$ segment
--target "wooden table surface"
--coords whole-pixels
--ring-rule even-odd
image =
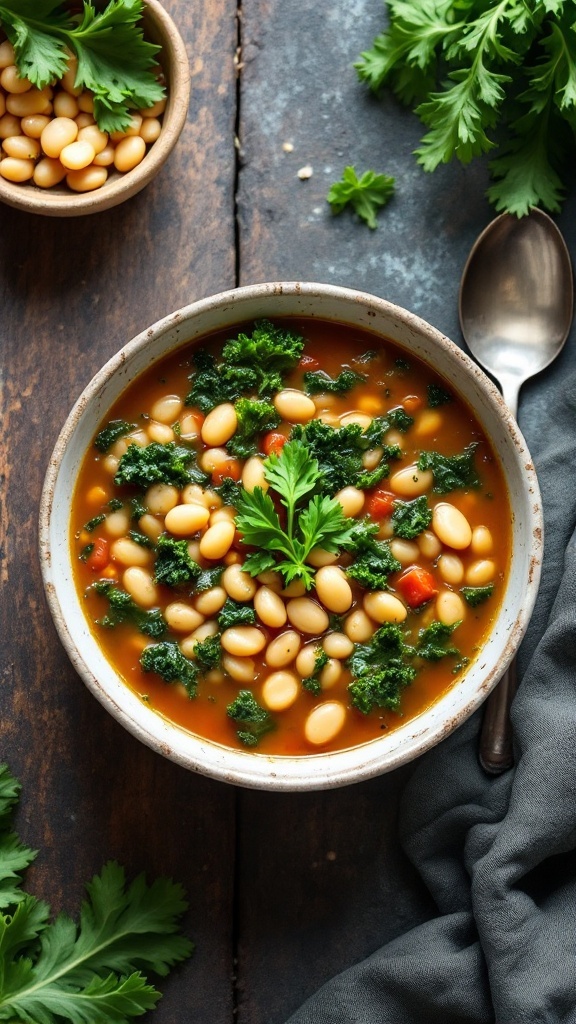
[[[459,341],[456,304],[459,275],[472,240],[492,215],[483,197],[485,168],[444,167],[431,177],[421,173],[411,155],[421,132],[417,120],[387,97],[377,102],[360,88],[351,64],[384,24],[380,0],[335,0],[315,5],[306,0],[245,0],[240,11],[233,0],[165,0],[188,47],[193,78],[189,120],[175,153],[153,183],[123,206],[96,216],[60,220],[27,215],[3,206],[0,211],[0,277],[2,368],[0,543],[2,676],[1,703],[1,756],[24,785],[17,826],[23,838],[41,852],[27,876],[28,889],[75,914],[86,882],[111,857],[121,861],[130,873],[167,874],[183,883],[191,901],[185,929],[197,945],[193,958],[162,985],[165,994],[153,1016],[156,1024],[279,1024],[324,981],[434,911],[400,846],[397,819],[410,767],[358,786],[329,792],[275,795],[239,789],[190,773],[155,754],[126,733],[91,696],[70,665],[54,629],[44,598],[37,553],[37,507],[49,455],[68,411],[96,370],[133,335],[182,305],[235,285],[271,280],[316,280],[365,289],[405,306]],[[329,186],[348,163],[396,175],[399,192],[372,233],[349,214],[334,219],[324,199]],[[308,164],[314,173],[303,182],[296,172]]]

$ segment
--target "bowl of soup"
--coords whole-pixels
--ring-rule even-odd
[[[384,773],[422,754],[453,731],[484,701],[513,657],[529,620],[539,582],[542,528],[538,483],[524,440],[495,387],[457,346],[415,315],[375,296],[333,286],[305,283],[269,283],[228,291],[178,310],[133,339],[104,366],[80,396],[60,434],[46,476],[40,516],[40,552],[47,597],[59,636],[80,676],[109,712],[141,741],[190,770],[247,787],[293,791],[337,787]]]

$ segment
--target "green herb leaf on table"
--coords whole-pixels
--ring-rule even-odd
[[[358,216],[373,230],[377,227],[376,215],[379,209],[388,203],[394,193],[395,185],[395,178],[382,174],[378,174],[371,170],[365,172],[358,179],[354,166],[347,166],[344,170],[341,180],[332,184],[327,196],[327,201],[335,214],[340,214],[349,203]]]
[[[133,109],[150,107],[165,96],[165,90],[155,75],[156,57],[160,47],[145,40],[139,23],[144,7],[142,0],[111,0],[102,11],[96,9],[91,0],[84,3],[81,14],[69,14],[62,11],[62,4],[53,0],[0,0],[0,23],[14,46],[16,63],[20,75],[41,88],[62,77],[68,66],[67,46],[78,60],[75,84],[94,92],[94,117],[100,129],[107,132],[123,130],[129,126]]]
[[[360,79],[376,92],[388,85],[403,103],[412,106],[428,129],[415,156],[427,172],[455,158],[464,163],[492,150],[494,154],[489,164],[492,182],[486,194],[497,211],[524,217],[532,206],[543,206],[552,212],[559,212],[574,154],[573,119],[576,73],[571,9],[563,3],[538,0],[533,6],[515,2],[486,4],[481,0],[422,0],[419,4],[388,0],[389,24],[355,65]]]
[[[0,914],[0,1020],[30,1024],[55,1024],[63,1019],[79,1024],[102,1024],[106,1021],[122,1024],[154,1007],[162,994],[147,981],[144,971],[166,976],[172,966],[190,957],[194,946],[180,932],[180,919],[187,906],[182,888],[165,877],[148,884],[142,874],[128,885],[122,868],[112,860],[86,887],[87,897],[82,906],[78,925],[64,912],[51,923],[49,905],[22,890],[19,875],[37,854],[23,845],[11,829],[11,818],[20,787],[5,765],[0,765],[0,895],[2,910]]]

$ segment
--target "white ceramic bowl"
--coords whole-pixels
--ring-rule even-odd
[[[169,315],[133,339],[104,366],[81,395],[59,436],[47,473],[41,502],[40,554],[48,602],[61,639],[74,665],[91,691],[123,726],[154,750],[189,769],[242,786],[275,790],[302,790],[332,788],[367,779],[408,762],[446,737],[480,705],[499,679],[519,645],[529,619],[538,588],[542,548],[542,521],[538,483],[524,440],[495,387],[475,364],[447,338],[416,316],[381,299],[339,287],[306,283],[268,283],[229,291],[195,303]],[[423,713],[393,731],[354,749],[303,756],[272,756],[232,749],[193,735],[150,709],[122,682],[104,656],[86,620],[72,579],[69,527],[72,498],[79,466],[101,422],[114,402],[132,380],[158,359],[201,336],[246,321],[294,315],[344,322],[382,335],[431,365],[450,382],[472,408],[500,458],[514,509],[512,563],[501,611],[486,644],[455,686]]]

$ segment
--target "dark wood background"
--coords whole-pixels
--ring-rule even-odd
[[[170,977],[153,1019],[159,1024],[279,1024],[324,981],[433,912],[429,898],[399,846],[397,821],[410,767],[358,786],[331,792],[277,795],[241,790],[189,773],[151,752],[122,730],[83,687],[62,650],[44,602],[37,552],[37,512],[44,472],[58,433],[74,400],[103,362],[140,330],[181,305],[238,284],[297,279],[337,283],[371,291],[419,313],[458,342],[457,297],[459,276],[472,241],[492,215],[484,198],[485,168],[444,167],[429,177],[418,169],[411,154],[421,134],[418,120],[388,97],[376,101],[360,88],[351,64],[385,24],[381,0],[337,0],[312,5],[308,0],[247,0],[239,10],[233,0],[165,0],[187,44],[193,76],[189,121],[172,159],[142,194],[106,214],[58,221],[0,208],[0,343],[2,347],[0,537],[2,679],[0,756],[24,784],[18,826],[23,838],[42,852],[26,878],[29,890],[76,914],[85,881],[112,857],[133,873],[168,874],[183,883],[191,900],[185,928],[197,945],[193,959]],[[324,199],[329,186],[349,163],[397,176],[397,195],[372,233],[348,213],[334,219]],[[296,173],[309,164],[313,175],[303,182]]]

